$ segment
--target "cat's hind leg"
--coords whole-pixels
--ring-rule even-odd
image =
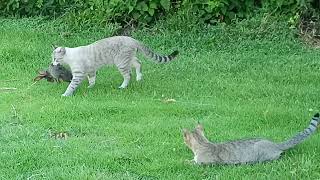
[[[96,78],[96,72],[95,71],[93,72],[88,73],[87,77],[88,79],[89,84],[88,88],[92,88],[95,84]]]
[[[122,83],[119,87],[119,89],[123,89],[127,87],[129,83],[131,76],[130,67],[131,69],[130,64],[124,63],[120,64],[122,65],[117,65],[118,69],[123,77],[123,79],[124,79]]]
[[[136,80],[138,81],[142,80],[142,79],[141,64],[138,59],[137,57],[134,57],[132,61],[132,66],[135,68],[136,72]]]
[[[73,73],[73,77],[70,84],[69,85],[64,94],[61,95],[63,96],[71,96],[79,85],[83,80],[85,76],[85,74],[81,72],[73,72],[72,75]]]

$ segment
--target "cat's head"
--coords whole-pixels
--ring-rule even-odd
[[[193,131],[186,130],[188,129],[183,129],[183,135],[185,144],[192,150],[194,151],[197,146],[201,145],[203,143],[207,143],[208,141],[204,135],[204,129],[203,127],[199,122]]]
[[[54,48],[52,55],[52,64],[55,65],[61,64],[64,63],[64,57],[66,53],[66,49],[63,47],[59,47],[53,46],[53,50]]]
[[[50,71],[54,71],[58,72],[64,70],[63,64],[62,66],[60,63],[56,65],[51,64],[49,65],[49,69]]]

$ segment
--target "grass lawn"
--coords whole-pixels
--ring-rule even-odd
[[[92,89],[86,89],[88,82],[84,82],[73,97],[61,97],[68,84],[63,82],[59,84],[42,81],[32,85],[38,69],[46,68],[51,60],[51,43],[72,47],[83,45],[110,35],[106,33],[73,33],[69,36],[61,36],[62,33],[47,24],[41,26],[36,20],[11,20],[1,19],[0,25],[0,101],[0,179],[184,179],[320,179],[320,135],[316,134],[300,145],[284,154],[279,160],[262,164],[230,166],[198,166],[189,164],[184,161],[193,158],[192,152],[184,145],[181,128],[193,128],[198,120],[204,125],[206,134],[211,141],[219,142],[250,137],[264,137],[280,142],[292,136],[307,127],[313,114],[320,109],[319,99],[320,89],[319,85],[320,51],[304,45],[287,30],[285,25],[276,22],[269,25],[258,25],[254,22],[242,23],[231,27],[217,26],[185,30],[162,24],[150,30],[136,31],[133,36],[163,55],[177,49],[181,52],[177,60],[165,65],[156,64],[140,55],[143,66],[144,80],[140,83],[133,79],[127,90],[117,90],[123,79],[115,67],[104,68],[98,71],[96,86]],[[51,134],[67,131],[68,137],[64,139],[54,138]],[[164,103],[162,99],[174,98],[176,103]],[[3,90],[6,86],[17,90]]]

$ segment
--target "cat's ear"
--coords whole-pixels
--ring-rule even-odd
[[[53,44],[52,45],[52,49],[54,50],[58,48],[59,47]]]
[[[67,52],[66,51],[65,47],[57,47],[55,50],[55,52],[61,54],[59,55],[63,55]]]
[[[195,129],[198,134],[204,136],[204,129],[202,125],[198,122],[198,123]]]
[[[66,51],[65,47],[61,47],[60,49],[60,53],[64,55],[66,52]]]
[[[183,133],[183,135],[186,139],[188,137],[190,133],[187,129],[183,129],[182,131]]]
[[[196,127],[196,130],[198,130],[202,132],[203,132],[204,129],[201,123],[198,121],[198,123]]]

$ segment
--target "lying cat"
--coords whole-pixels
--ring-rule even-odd
[[[141,65],[136,56],[136,52],[138,51],[160,63],[165,63],[170,61],[178,55],[178,51],[175,51],[167,56],[162,56],[155,53],[138,41],[130,37],[124,36],[115,36],[109,38],[103,39],[88,45],[73,48],[61,47],[56,47],[53,52],[52,56],[54,65],[61,64],[66,64],[70,66],[73,76],[72,80],[63,96],[71,96],[75,90],[85,77],[87,76],[89,83],[89,88],[94,86],[96,78],[96,71],[104,65],[116,65],[123,77],[123,82],[119,88],[126,88],[129,82],[131,67],[136,68],[136,81],[142,80]]]
[[[314,133],[317,127],[319,120],[319,113],[316,113],[312,119],[309,126],[304,131],[299,133],[290,139],[286,141],[281,143],[277,143],[270,141],[266,139],[247,139],[221,143],[213,143],[208,141],[204,135],[203,128],[200,124],[191,132],[185,129],[183,130],[184,140],[185,144],[191,149],[194,155],[194,162],[198,164],[236,164],[251,163],[255,163],[273,160],[278,159],[282,153],[286,150],[291,148],[298,144]]]

